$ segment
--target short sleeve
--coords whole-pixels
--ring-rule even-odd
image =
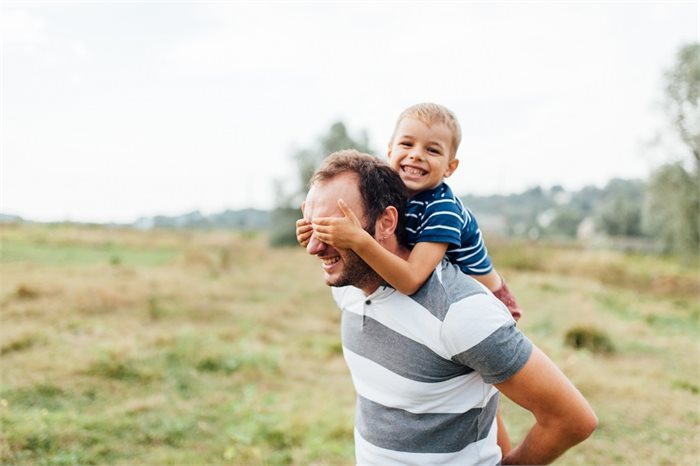
[[[478,223],[476,219],[469,209],[465,208],[466,216],[464,227],[462,231],[461,243],[461,247],[449,247],[446,255],[450,261],[459,265],[463,272],[470,275],[483,275],[491,272],[493,269],[492,261],[488,254]]]
[[[458,246],[461,246],[462,230],[465,220],[461,207],[452,199],[440,199],[434,201],[427,205],[423,219],[417,237],[416,242],[434,242],[445,243]]]
[[[466,350],[452,357],[452,360],[469,367],[481,375],[485,382],[491,384],[497,384],[508,380],[520,370],[530,358],[532,351],[532,343],[516,328],[514,323],[509,323],[499,328],[486,338],[473,347]]]
[[[506,307],[491,294],[484,293],[468,296],[452,305],[443,322],[442,337],[448,357],[455,362],[468,367],[480,374],[486,383],[495,384],[509,379],[523,367],[531,355],[532,343],[515,327],[515,322]]]

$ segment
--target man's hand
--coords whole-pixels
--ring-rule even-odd
[[[338,205],[344,217],[321,217],[312,219],[313,230],[318,240],[331,246],[337,249],[354,249],[358,248],[362,241],[373,240],[369,234],[363,229],[360,221],[354,213],[342,199],[338,199]]]
[[[509,452],[502,460],[502,464],[548,464],[573,446],[589,437],[596,427],[598,420],[591,407],[581,394],[551,360],[538,348],[534,347],[530,358],[523,368],[510,379],[495,386],[506,396],[532,413],[535,418],[535,424],[530,430],[523,441]]]

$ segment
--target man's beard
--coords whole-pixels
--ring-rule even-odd
[[[344,264],[343,273],[331,282],[327,282],[327,285],[336,287],[351,286],[361,288],[374,282],[380,283],[381,279],[377,273],[362,259],[355,253],[351,250],[347,250],[341,258]]]

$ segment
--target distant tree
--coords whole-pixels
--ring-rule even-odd
[[[568,205],[559,207],[555,210],[555,214],[552,220],[546,228],[545,233],[552,236],[561,236],[570,238],[574,238],[576,235],[578,227],[585,216],[583,212]]]
[[[697,257],[700,247],[700,43],[693,43],[682,48],[678,54],[676,64],[665,75],[665,107],[675,131],[688,150],[689,157],[660,167],[652,174],[647,193],[643,221],[646,231],[661,238],[667,251],[677,253],[687,257]]]
[[[688,258],[693,257],[697,258],[700,239],[698,232],[698,228],[700,205],[700,196],[698,192],[698,179],[684,167],[681,162],[663,165],[653,175],[648,187],[645,209],[644,226],[646,231],[652,232],[662,240],[666,251],[682,254]]]
[[[700,43],[692,43],[681,48],[678,54],[676,65],[666,73],[666,108],[681,139],[688,147],[695,160],[695,167],[700,161]]]
[[[624,236],[635,237],[642,236],[642,208],[645,192],[645,183],[639,180],[627,180],[616,178],[608,183],[603,191],[603,199],[600,205],[596,210],[594,217],[597,230],[601,231],[610,236]]]
[[[271,214],[270,227],[270,244],[274,246],[284,246],[297,244],[295,234],[295,222],[301,215],[300,206],[305,197],[308,190],[308,183],[313,173],[316,169],[328,155],[339,150],[352,148],[367,153],[372,153],[369,145],[367,132],[362,130],[358,136],[352,137],[343,122],[339,121],[332,124],[327,132],[319,137],[316,143],[310,147],[297,150],[292,156],[297,168],[295,184],[290,190],[286,189],[283,180],[275,180],[276,206]]]
[[[602,189],[592,185],[588,185],[577,192],[573,193],[571,201],[571,205],[580,210],[587,215],[591,215],[604,201],[605,193]]]

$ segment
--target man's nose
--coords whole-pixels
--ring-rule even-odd
[[[322,242],[317,239],[315,234],[312,235],[306,248],[307,249],[307,253],[313,255],[317,255],[321,253],[325,249],[326,245]]]

